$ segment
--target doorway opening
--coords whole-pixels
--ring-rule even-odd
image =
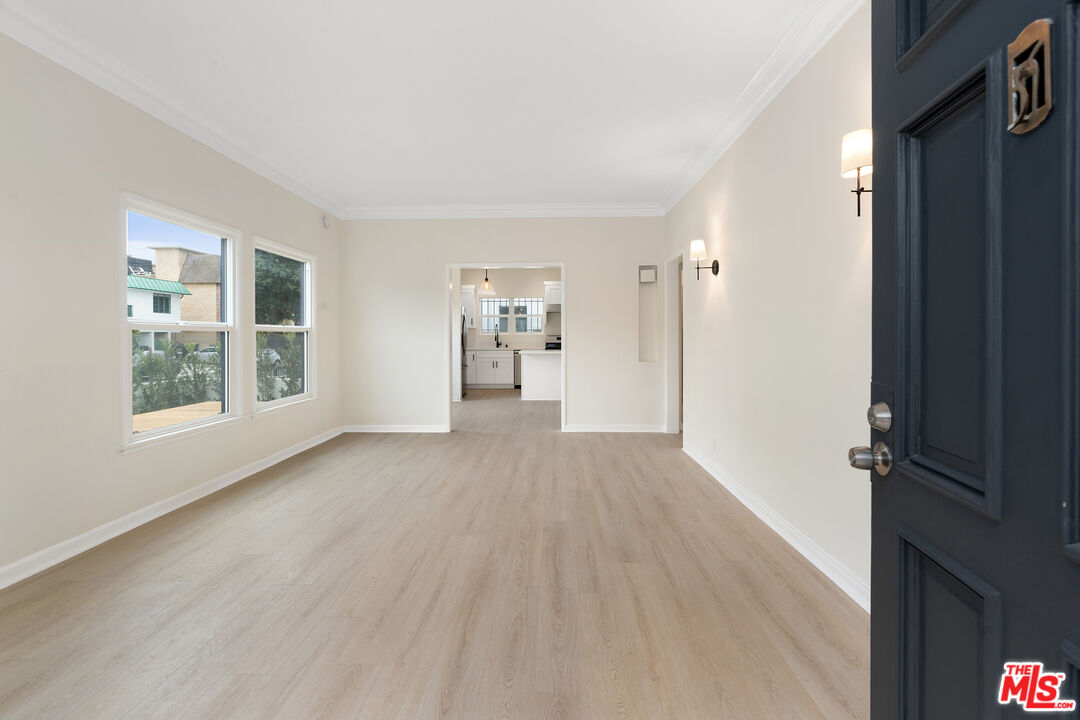
[[[681,252],[668,259],[665,265],[665,387],[666,403],[665,432],[671,434],[681,433],[683,424],[683,382],[684,362],[683,358],[684,288],[684,259]]]
[[[565,272],[563,263],[500,262],[448,264],[447,271],[447,425],[451,430],[478,429],[500,417],[505,419],[524,414],[559,429],[565,429],[566,415],[565,357],[563,339],[565,308]]]

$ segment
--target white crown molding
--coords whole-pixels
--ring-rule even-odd
[[[31,7],[22,0],[0,0],[0,32],[6,35],[172,127],[323,210],[341,219],[343,212],[338,204],[293,179],[257,158],[229,140],[219,131],[183,111],[179,101],[136,71]]]
[[[391,206],[351,208],[344,211],[343,220],[429,219],[487,219],[510,218],[609,218],[632,217],[662,217],[665,213],[664,208],[658,204],[618,203],[600,204],[572,204],[559,204],[493,205],[489,206],[475,205]]]
[[[743,486],[721,473],[704,459],[703,455],[685,446],[683,451],[746,507],[867,612],[871,611],[871,590],[869,584],[826,551],[774,509]]]
[[[203,144],[342,220],[386,219],[579,218],[662,217],[669,213],[786,85],[866,0],[816,0],[795,22],[735,102],[735,111],[725,117],[711,135],[712,141],[698,158],[687,163],[660,203],[652,203],[384,206],[346,208],[299,182],[242,149],[216,129],[184,112],[179,101],[136,71],[29,6],[24,0],[0,0],[0,32],[10,37]]]
[[[663,214],[667,215],[729,148],[781,91],[867,0],[819,0],[808,5],[806,11],[797,19],[759,70],[736,99],[733,112],[725,116],[711,134],[712,141],[698,158],[688,163],[680,173],[663,200]]]

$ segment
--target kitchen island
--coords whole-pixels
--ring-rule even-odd
[[[558,401],[562,399],[562,350],[520,350],[521,372],[521,399],[531,401]]]

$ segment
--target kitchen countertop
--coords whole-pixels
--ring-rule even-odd
[[[520,354],[541,355],[557,355],[562,353],[562,349],[556,350],[534,349],[524,349],[520,350]]]
[[[466,347],[464,352],[500,352],[543,353],[558,353],[562,350],[546,350],[543,348],[508,348],[504,347],[500,348],[486,347],[479,348],[477,347]]]

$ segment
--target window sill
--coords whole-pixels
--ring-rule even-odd
[[[257,403],[252,418],[257,420],[285,409],[309,403],[317,399],[314,394],[304,394],[266,403]]]
[[[129,435],[121,452],[125,454],[136,452],[151,447],[155,447],[173,440],[184,438],[199,434],[209,430],[235,424],[243,420],[243,417],[236,415],[226,415],[221,417],[194,425],[165,431],[161,433],[143,437]]]

